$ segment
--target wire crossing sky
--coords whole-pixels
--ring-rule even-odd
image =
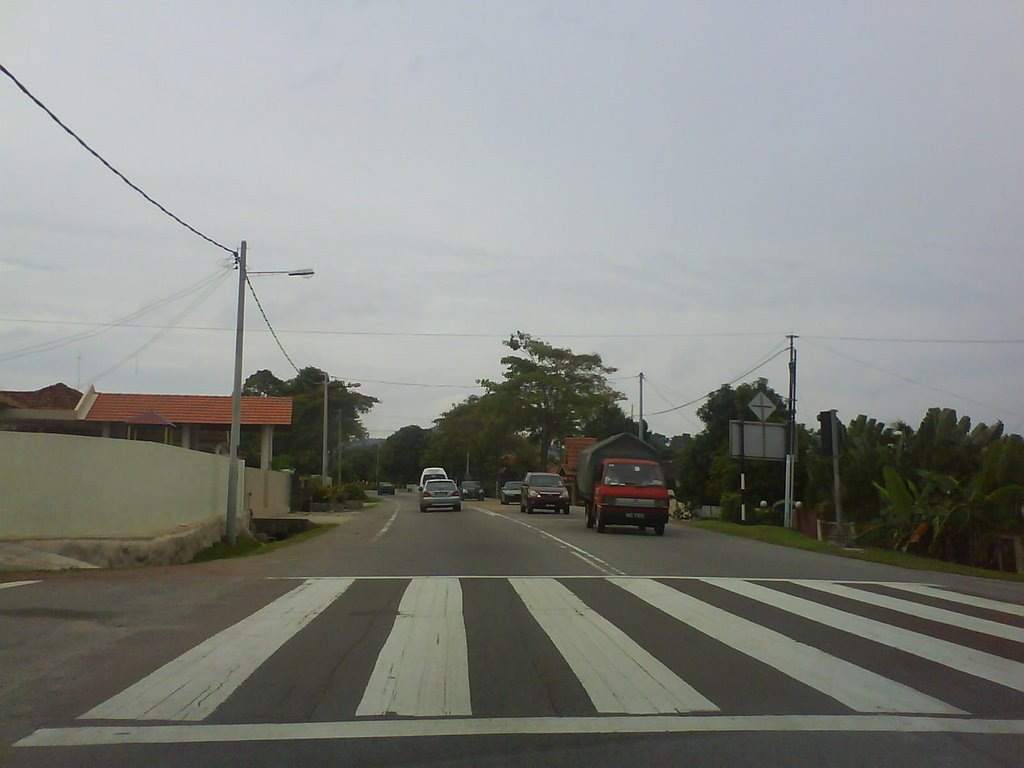
[[[917,424],[930,405],[1022,431],[1024,267],[1024,170],[1018,146],[1024,131],[1024,4],[1009,2],[694,4],[658,0],[638,6],[568,0],[476,4],[450,0],[428,3],[136,3],[96,0],[86,6],[7,0],[0,29],[4,137],[0,167],[0,389],[34,389],[100,371],[103,391],[227,394],[230,390],[235,294],[225,279],[183,318],[180,310],[206,292],[200,280],[218,265],[209,246],[235,253],[208,232],[246,240],[252,270],[308,265],[316,278],[260,284],[260,313],[248,313],[244,372],[268,368],[281,378],[306,365],[344,375],[381,401],[364,421],[375,435],[411,422],[425,426],[485,379],[501,378],[502,341],[517,329],[579,353],[597,352],[616,372],[626,412],[638,405],[637,373],[644,370],[658,399],[645,415],[664,435],[693,430],[702,397],[743,372],[786,392],[787,357],[768,355],[797,333],[799,421],[812,425],[819,409]],[[166,305],[159,302],[190,285],[196,291]]]

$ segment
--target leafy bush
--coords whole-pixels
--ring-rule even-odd
[[[724,522],[738,523],[741,519],[740,494],[733,492],[726,492],[721,494],[719,505],[720,505],[720,519]]]

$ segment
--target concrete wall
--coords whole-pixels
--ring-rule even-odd
[[[291,483],[292,479],[291,473],[246,467],[244,475],[245,507],[255,517],[275,517],[290,514]]]
[[[0,432],[0,540],[16,541],[107,567],[149,563],[183,562],[222,536],[227,494],[227,458],[155,443],[65,435],[10,432]],[[239,493],[238,529],[248,528],[248,515],[241,509],[246,495]]]

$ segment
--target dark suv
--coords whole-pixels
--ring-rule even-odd
[[[463,499],[471,499],[484,500],[485,494],[483,487],[478,481],[466,480],[461,483],[460,490]]]
[[[570,514],[570,496],[561,476],[552,473],[532,472],[526,475],[522,483],[520,499],[520,510],[531,514],[537,509],[551,509],[566,515]]]

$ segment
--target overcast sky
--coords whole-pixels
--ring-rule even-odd
[[[252,277],[270,321],[296,365],[324,368],[383,401],[364,420],[374,437],[410,424],[427,425],[482,378],[500,377],[501,341],[518,329],[578,352],[597,352],[614,368],[626,412],[637,407],[637,373],[646,373],[645,414],[697,399],[764,361],[797,333],[799,420],[813,425],[820,409],[918,424],[928,406],[949,406],[975,419],[1024,431],[1024,4],[1017,0],[850,2],[445,2],[143,2],[0,0],[0,61],[81,137],[151,196],[204,234],[232,249],[247,240],[250,270],[313,268],[314,278]],[[0,76],[0,389],[36,389],[59,381],[109,392],[230,394],[237,281],[229,255],[181,227],[118,180],[4,77]],[[244,374],[267,368],[283,379],[294,375],[250,297],[246,306]],[[189,294],[114,329],[36,354],[8,354],[90,331],[199,285]],[[697,405],[648,418],[665,435],[699,431]],[[781,394],[787,390],[787,354],[781,354],[744,380],[764,375]]]

